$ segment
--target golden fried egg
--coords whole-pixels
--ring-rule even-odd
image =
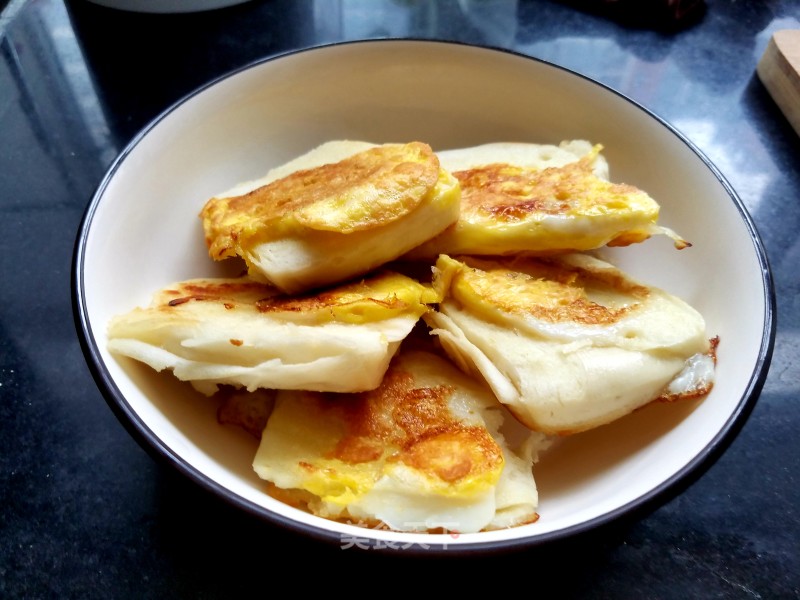
[[[304,389],[343,392],[368,390],[378,386],[391,358],[430,304],[438,299],[431,288],[403,275],[387,271],[315,294],[290,297],[279,293],[276,289],[246,277],[229,279],[198,279],[177,283],[158,292],[149,307],[135,309],[111,320],[108,331],[108,347],[112,352],[144,362],[157,371],[167,369],[205,393],[212,393],[223,383],[252,390],[259,388]]]
[[[456,259],[442,255],[437,262],[434,286],[444,299],[436,311],[424,316],[451,358],[466,371],[482,374],[499,398],[527,427],[550,434],[573,433],[610,422],[659,397],[670,398],[705,395],[713,384],[714,346],[708,338],[704,318],[684,301],[659,289],[636,281],[609,263],[578,252],[558,257],[485,260],[473,258]]]
[[[487,388],[459,371],[446,360],[428,351],[402,351],[396,355],[379,388],[358,394],[331,394],[296,391],[279,391],[253,463],[256,474],[269,482],[274,495],[326,518],[352,521],[368,526],[382,525],[398,531],[432,531],[469,532],[516,525],[537,520],[538,497],[531,469],[538,451],[546,442],[545,437],[527,430],[513,447],[501,431],[505,426],[519,427]]]
[[[670,235],[678,247],[689,245],[669,229],[656,225],[661,207],[646,192],[631,185],[610,182],[607,178],[607,163],[601,158],[601,145],[590,146],[588,142],[572,141],[557,147],[519,144],[491,145],[476,148],[474,158],[470,158],[469,149],[455,151],[452,160],[447,151],[439,153],[441,164],[458,179],[461,189],[461,210],[459,220],[441,234],[410,253],[415,258],[434,257],[441,253],[496,255],[527,253],[542,255],[557,252],[591,250],[605,245],[620,246],[640,242],[659,232]]]
[[[279,168],[263,185],[237,195],[220,195],[209,200],[200,213],[210,256],[217,261],[238,255],[246,261],[250,276],[270,283],[288,293],[304,291],[361,275],[400,256],[415,246],[433,237],[455,222],[458,216],[460,195],[458,182],[440,166],[438,158],[427,144],[416,142],[375,146],[344,141],[329,143],[292,162],[291,169]],[[367,147],[345,158],[340,156],[363,146]]]

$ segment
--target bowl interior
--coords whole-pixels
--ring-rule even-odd
[[[650,406],[611,425],[560,441],[541,461],[535,472],[540,495],[540,520],[535,524],[504,531],[456,536],[429,536],[368,530],[373,539],[454,546],[546,540],[608,518],[663,492],[692,469],[723,439],[742,414],[767,366],[771,316],[765,257],[744,210],[720,175],[674,130],[626,98],[568,70],[512,53],[454,44],[414,41],[378,41],[336,45],[292,54],[251,65],[200,90],[171,109],[138,136],[115,163],[94,198],[82,230],[77,256],[79,306],[93,360],[109,397],[161,452],[173,458],[183,469],[248,508],[301,529],[338,537],[366,534],[361,528],[321,520],[270,499],[250,467],[256,444],[246,433],[217,425],[213,403],[167,375],[110,355],[105,348],[105,327],[111,316],[148,303],[152,292],[172,282],[193,277],[224,274],[226,265],[212,263],[206,254],[198,212],[209,197],[239,182],[260,177],[269,169],[331,139],[358,139],[376,142],[427,141],[437,150],[497,141],[552,143],[579,138],[603,144],[613,179],[646,189],[662,206],[661,221],[694,244],[678,252],[667,239],[654,238],[642,244],[605,252],[612,261],[641,279],[683,297],[706,317],[709,335],[720,335],[716,388],[703,402]]]

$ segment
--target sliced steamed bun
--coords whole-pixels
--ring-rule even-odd
[[[290,297],[279,294],[275,289],[246,277],[231,279],[199,279],[177,283],[155,294],[151,305],[113,318],[108,329],[110,351],[144,362],[157,371],[170,369],[178,379],[190,382],[203,393],[212,394],[222,383],[252,390],[259,388],[305,389],[322,391],[349,392],[368,390],[378,386],[392,356],[436,297],[431,289],[406,276],[386,271],[312,295]]]
[[[273,495],[324,518],[353,521],[370,526],[383,524],[396,531],[429,531],[470,532],[518,525],[537,520],[538,496],[532,470],[538,452],[548,444],[546,437],[521,427],[483,384],[463,374],[445,359],[426,351],[405,349],[396,355],[379,389],[359,394],[330,394],[296,391],[279,391],[253,463],[256,474],[269,482]]]
[[[519,253],[549,254],[557,252],[591,250],[605,245],[620,246],[640,242],[655,234],[666,234],[673,238],[677,247],[689,245],[669,229],[657,225],[660,207],[647,193],[633,186],[609,182],[608,164],[600,153],[603,147],[579,139],[556,145],[517,143],[500,143],[439,152],[440,164],[458,179],[461,189],[461,209],[458,221],[439,235],[408,253],[410,258],[434,258],[440,254],[505,255]]]
[[[201,212],[209,254],[215,261],[239,255],[246,261],[251,277],[270,283],[287,293],[295,293],[331,284],[364,274],[398,257],[441,232],[458,219],[460,195],[458,181],[439,165],[439,160],[427,144],[419,143],[374,145],[363,142],[339,141],[325,144],[273,171],[260,180],[241,185],[208,201]]]
[[[658,398],[672,399],[705,395],[714,383],[715,343],[709,341],[703,316],[685,302],[659,289],[640,283],[610,264],[587,255],[577,253],[544,259],[525,258],[486,260],[442,256],[437,260],[434,286],[443,298],[438,310],[423,317],[453,360],[464,370],[482,375],[500,400],[529,428],[550,434],[569,434],[610,422]]]

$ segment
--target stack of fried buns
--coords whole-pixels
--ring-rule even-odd
[[[679,250],[691,245],[659,222],[659,203],[636,186],[612,182],[602,146],[579,139],[552,144],[500,143],[437,151],[424,142],[378,144],[347,140],[328,142],[250,182],[242,183],[197,205],[210,261],[240,261],[241,276],[167,282],[148,306],[131,309],[110,321],[108,348],[123,360],[134,359],[183,380],[204,394],[218,398],[220,426],[240,425],[259,440],[252,466],[271,496],[322,517],[407,532],[476,532],[531,523],[539,519],[534,467],[554,439],[605,425],[653,401],[703,397],[713,386],[717,347],[698,311],[675,295],[633,278],[596,252],[606,246],[634,246],[655,235],[667,235]]]

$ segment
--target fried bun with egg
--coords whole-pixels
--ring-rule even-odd
[[[438,299],[431,288],[399,273],[382,271],[365,278],[314,294],[287,296],[267,285],[247,277],[224,279],[197,279],[176,283],[158,292],[148,307],[135,309],[112,319],[108,329],[108,347],[112,352],[138,360],[158,371],[171,370],[178,379],[191,382],[198,390],[211,395],[222,384],[254,390],[258,388],[302,389],[338,392],[352,392],[373,389],[379,385],[392,356],[432,302]]]
[[[460,208],[460,188],[456,179],[440,166],[438,158],[429,145],[420,142],[374,145],[365,142],[336,141],[325,144],[269,173],[261,180],[238,186],[207,201],[200,214],[209,254],[215,261],[237,256],[244,259],[251,277],[268,282],[287,293],[295,293],[336,283],[368,272],[402,255],[414,247],[437,235],[457,220]]]
[[[659,204],[644,191],[633,186],[609,181],[608,163],[601,153],[602,147],[583,140],[571,140],[558,145],[517,143],[499,143],[437,152],[441,165],[458,179],[461,189],[461,209],[458,221],[439,235],[411,251],[409,258],[434,258],[440,254],[506,255],[524,253],[540,255],[597,249],[603,246],[624,246],[643,241],[656,233],[672,237],[677,248],[690,245],[670,229],[657,225],[660,209]]]
[[[640,283],[610,264],[586,254],[577,253],[547,258],[517,257],[492,260],[441,255],[435,266],[434,286],[443,298],[437,310],[423,317],[452,359],[465,371],[482,375],[500,400],[528,427],[549,434],[570,434],[606,424],[654,400],[701,396],[709,392],[714,382],[715,346],[708,338],[703,317],[686,302],[662,290]]]
[[[532,469],[539,451],[546,447],[548,439],[519,425],[482,382],[468,377],[443,358],[426,350],[401,350],[394,358],[380,387],[372,391],[355,394],[331,394],[297,391],[279,391],[253,463],[256,473],[267,482],[273,496],[325,518],[355,522],[371,527],[383,526],[398,531],[440,531],[464,533],[515,526],[537,520],[538,495]]]

